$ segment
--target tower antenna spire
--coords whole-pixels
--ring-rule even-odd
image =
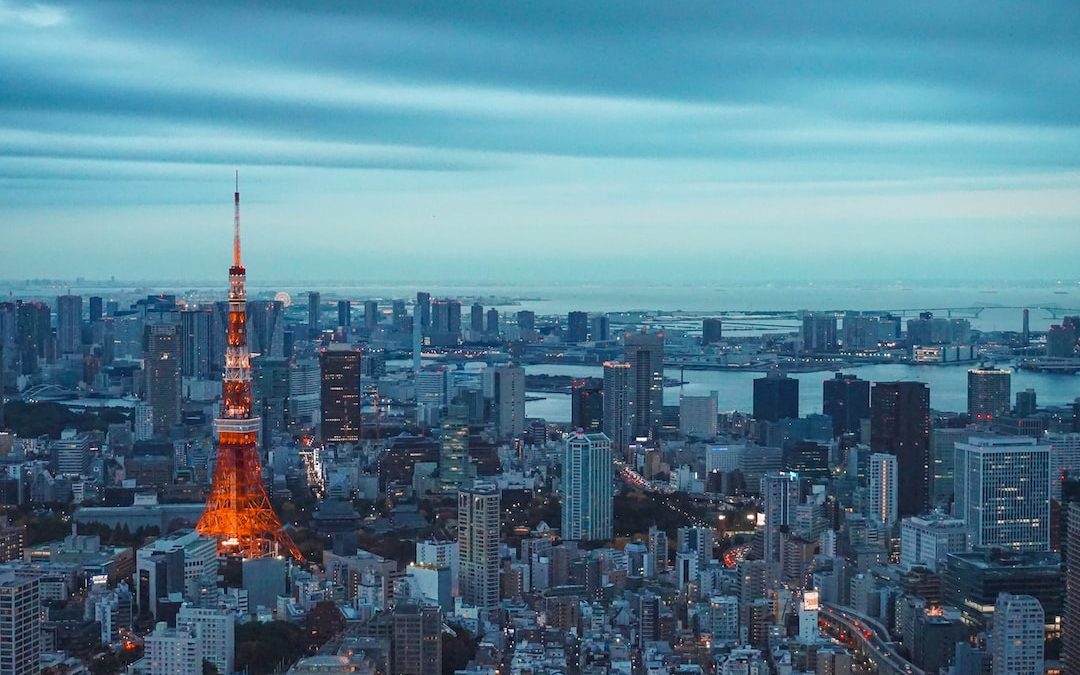
[[[241,266],[240,220],[240,196],[238,184],[238,168],[235,175],[234,210],[234,245],[233,266],[237,267]]]

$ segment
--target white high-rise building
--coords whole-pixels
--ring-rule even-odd
[[[233,672],[233,662],[235,647],[235,618],[231,610],[212,608],[200,608],[185,604],[180,608],[176,620],[176,627],[181,630],[185,630],[199,641],[203,660],[208,661],[216,666],[219,673],[226,674]]]
[[[891,454],[883,453],[874,453],[868,458],[867,477],[868,484],[867,499],[867,517],[876,523],[890,528],[897,521],[897,494],[898,472],[897,457]]]
[[[298,359],[290,366],[289,383],[288,417],[291,423],[305,425],[318,424],[321,401],[321,373],[318,359],[308,358]]]
[[[203,656],[199,639],[187,630],[171,628],[164,622],[159,622],[152,633],[145,638],[145,666],[147,675],[202,675]]]
[[[499,489],[493,483],[478,481],[471,487],[462,489],[459,493],[458,512],[459,581],[462,600],[465,604],[485,609],[492,609],[498,605],[500,588],[499,567],[500,519],[501,501]]]
[[[484,369],[484,396],[493,402],[495,430],[499,438],[503,439],[520,437],[524,433],[525,425],[525,373],[523,368],[516,366],[498,366]]]
[[[762,480],[762,492],[764,499],[764,560],[769,563],[779,563],[781,546],[780,537],[782,527],[791,526],[795,523],[800,497],[799,479],[797,473],[773,471],[766,473]]]
[[[145,402],[141,401],[136,404],[134,411],[134,415],[133,434],[136,441],[147,440],[153,437],[153,410],[151,405]]]
[[[1051,486],[1051,498],[1060,501],[1062,481],[1066,475],[1075,478],[1080,477],[1080,433],[1059,433],[1054,432],[1046,434],[1043,440],[1050,446]]]
[[[679,418],[680,432],[685,436],[691,436],[701,438],[714,438],[718,431],[718,393],[714,391],[706,396],[681,396],[679,406]]]
[[[459,594],[459,545],[457,541],[446,541],[429,540],[416,542],[415,560],[417,564],[427,565],[439,569],[446,568],[450,569],[451,577],[452,591],[455,596]]]
[[[1045,671],[1044,655],[1045,623],[1045,613],[1039,601],[1032,596],[1001,593],[998,597],[994,609],[991,647],[993,675],[1042,675]]]
[[[586,434],[580,431],[570,434],[565,443],[562,467],[562,523],[561,534],[563,539],[569,541],[586,541],[609,540],[613,535],[613,456],[610,438],[601,433]]]
[[[971,438],[968,443],[956,442],[955,491],[955,514],[965,521],[971,547],[985,547],[997,546],[1021,550],[1048,551],[1050,540],[1050,447],[1029,437]]]
[[[41,642],[41,611],[38,576],[17,573],[9,567],[0,567],[0,675],[38,675],[40,668]]]
[[[900,564],[908,568],[915,566],[923,566],[936,571],[939,565],[943,565],[949,554],[964,552],[967,548],[967,530],[964,521],[936,512],[927,516],[906,518],[901,521],[900,534]]]

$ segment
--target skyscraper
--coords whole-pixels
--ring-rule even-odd
[[[603,363],[604,372],[603,391],[603,431],[609,437],[616,452],[623,454],[634,440],[634,420],[637,408],[635,401],[636,390],[633,369],[629,363],[612,361]]]
[[[373,300],[366,300],[364,303],[364,330],[369,335],[375,330],[379,322],[380,315],[377,302]]]
[[[811,313],[804,316],[800,335],[803,351],[819,353],[835,351],[837,346],[837,320],[835,316],[830,314],[823,314]]]
[[[103,316],[103,299],[99,296],[91,296],[88,301],[88,314],[89,322],[92,323],[99,321]]]
[[[421,330],[421,334],[426,334],[427,330],[430,325],[431,299],[430,293],[424,292],[417,292],[414,310],[414,322],[418,312],[419,318],[419,325]]]
[[[464,486],[470,475],[468,410],[461,403],[453,403],[448,406],[448,410],[440,429],[439,480],[441,492],[446,495],[454,495]]]
[[[1029,595],[1015,595],[1008,593],[1000,593],[995,604],[991,645],[993,675],[1041,675],[1045,672],[1044,653],[1044,634],[1045,614],[1043,608],[1037,599]]]
[[[795,419],[799,417],[799,383],[797,379],[787,377],[785,373],[778,371],[770,371],[765,376],[754,380],[753,389],[753,416],[755,420],[775,422],[781,419]]]
[[[722,320],[718,318],[706,318],[702,320],[702,345],[716,344],[722,340]]]
[[[320,390],[321,416],[320,434],[324,443],[355,443],[360,439],[361,423],[360,391],[361,381],[361,352],[348,345],[336,343],[320,352],[321,392]]]
[[[1064,608],[1062,623],[1062,656],[1065,668],[1064,672],[1071,673],[1080,672],[1080,501],[1067,503],[1066,522],[1067,539],[1065,549],[1066,570]]]
[[[679,423],[680,431],[684,436],[700,438],[714,438],[718,431],[718,393],[714,391],[706,396],[680,396],[679,407]]]
[[[561,535],[565,541],[588,541],[609,540],[613,535],[613,456],[610,438],[601,433],[587,434],[579,431],[570,434],[565,443],[562,466],[562,524]]]
[[[0,568],[0,675],[38,675],[40,669],[41,643],[41,609],[39,593],[39,577],[35,574],[27,575],[16,572],[9,568]]]
[[[308,294],[308,316],[307,320],[309,337],[313,338],[319,335],[321,331],[321,294],[317,291],[310,291]]]
[[[1050,447],[1030,437],[984,437],[956,443],[955,488],[955,513],[966,523],[972,547],[1000,547],[1020,550],[1045,551],[1050,547]]]
[[[47,304],[37,301],[16,301],[17,320],[16,327],[18,348],[22,374],[32,374],[38,372],[38,360],[46,357],[52,339],[51,332],[51,310]]]
[[[462,601],[466,604],[485,609],[494,609],[499,603],[499,554],[501,502],[499,489],[490,482],[476,481],[472,486],[461,490],[458,497],[458,511],[459,579]]]
[[[429,334],[432,345],[455,345],[459,343],[461,335],[461,304],[459,300],[437,299],[430,304],[431,320]]]
[[[535,330],[535,312],[528,310],[519,310],[516,315],[517,326],[523,330]]]
[[[603,342],[610,339],[610,318],[605,314],[600,314],[591,318],[590,323],[590,338],[592,342]]]
[[[151,406],[154,434],[166,434],[180,419],[181,387],[181,370],[179,325],[169,323],[158,323],[145,326],[144,357],[145,387],[145,400]]]
[[[577,311],[570,311],[567,317],[567,327],[565,335],[565,341],[569,343],[578,343],[585,342],[588,338],[588,332],[589,324],[587,312]]]
[[[470,312],[470,330],[475,334],[479,334],[484,332],[484,306],[478,302],[472,304]]]
[[[171,628],[163,621],[157,623],[153,632],[145,638],[145,658],[147,675],[200,675],[202,671],[203,654],[198,638],[187,629]]]
[[[57,297],[57,345],[60,353],[64,354],[77,353],[81,352],[82,299],[80,295],[65,295]]]
[[[233,672],[235,644],[235,618],[232,611],[216,608],[201,608],[185,603],[180,609],[176,618],[177,629],[189,632],[199,643],[203,661],[207,661],[215,665],[218,672],[224,674]]]
[[[499,326],[499,311],[493,307],[487,310],[486,315],[485,331],[489,336],[498,337],[500,333]]]
[[[574,379],[572,383],[572,408],[571,415],[573,428],[592,433],[603,431],[604,415],[604,402],[603,379],[587,378],[585,379]]]
[[[397,675],[431,675],[442,672],[442,617],[439,607],[411,602],[396,604],[392,611],[391,671]]]
[[[211,368],[211,355],[212,345],[211,336],[212,312],[208,309],[191,309],[180,311],[180,345],[181,375],[185,377],[209,378],[213,372]]]
[[[283,302],[276,300],[270,301],[248,301],[246,306],[248,329],[248,344],[250,353],[273,357],[282,357],[286,356],[284,349],[284,330],[285,326],[284,307]]]
[[[868,485],[867,494],[867,517],[873,521],[884,526],[890,527],[897,521],[897,456],[884,453],[872,453],[868,459],[867,476]]]
[[[762,485],[764,516],[764,561],[779,564],[781,545],[781,529],[792,526],[795,522],[797,508],[800,501],[799,477],[796,473],[775,471],[766,473],[762,480]]]
[[[338,321],[337,322],[338,327],[347,329],[351,326],[351,304],[350,300],[344,299],[337,302]]]
[[[874,385],[871,394],[871,448],[873,452],[892,454],[897,457],[898,480],[898,517],[920,515],[929,508],[931,465],[929,451],[930,414],[928,386],[919,382],[879,382]]]
[[[632,403],[634,407],[633,429],[636,436],[656,438],[662,425],[663,408],[664,358],[664,333],[632,332],[626,334],[624,338],[625,361],[630,365],[634,384]]]
[[[1008,415],[1011,409],[1011,370],[981,367],[968,370],[968,414],[972,423],[989,423],[995,419]]]
[[[501,439],[521,437],[525,428],[525,372],[521,367],[508,365],[491,367],[484,370],[484,395],[491,400],[496,434]]]
[[[830,416],[832,420],[834,437],[838,437],[846,433],[859,433],[861,420],[870,418],[870,382],[851,375],[837,373],[833,379],[823,380],[823,413]]]

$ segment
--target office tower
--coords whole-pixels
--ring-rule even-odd
[[[337,324],[339,328],[345,328],[347,330],[351,325],[351,300],[344,299],[337,302],[337,309],[338,317]]]
[[[229,271],[228,319],[221,413],[214,423],[218,438],[217,455],[210,492],[196,528],[200,534],[216,540],[219,554],[256,558],[287,552],[297,559],[302,559],[300,552],[284,529],[272,507],[263,482],[261,461],[256,447],[260,421],[253,413],[250,356],[247,345],[246,270],[241,261],[240,217],[238,184],[234,197],[234,228],[233,259]]]
[[[753,390],[753,416],[755,420],[775,422],[781,419],[797,419],[799,415],[799,383],[797,379],[787,377],[785,373],[777,371],[770,371],[766,376],[754,379]]]
[[[713,647],[718,648],[738,645],[740,638],[739,605],[738,596],[713,596],[709,603],[709,630]]]
[[[1018,391],[1015,396],[1015,415],[1021,418],[1033,415],[1038,409],[1036,390],[1029,388],[1023,391]]]
[[[900,564],[908,568],[916,566],[926,567],[935,571],[943,567],[949,554],[964,552],[967,548],[967,529],[963,520],[947,516],[938,511],[925,516],[912,516],[902,520],[900,529],[901,533]]]
[[[48,305],[42,302],[34,301],[27,302],[17,301],[16,306],[16,335],[22,374],[32,374],[38,372],[38,361],[45,358],[52,340],[51,323],[51,311]]]
[[[998,369],[982,367],[968,370],[968,414],[972,423],[988,423],[995,419],[1009,415],[1011,408],[1011,371],[1007,369]]]
[[[892,454],[897,457],[898,481],[898,517],[923,514],[929,507],[931,469],[929,451],[930,420],[929,389],[925,384],[917,382],[878,382],[873,386],[871,396],[871,448],[873,452]]]
[[[897,521],[897,459],[895,455],[883,453],[872,453],[868,459],[867,476],[868,480],[867,501],[867,517],[876,523],[890,527]]]
[[[634,434],[639,437],[656,438],[662,425],[663,408],[664,360],[664,333],[635,332],[626,334],[624,338],[624,349],[625,361],[631,366],[634,388],[632,401],[634,406]]]
[[[405,301],[400,299],[394,299],[392,302],[392,324],[395,331],[403,331],[406,327],[406,321],[407,315]]]
[[[1076,355],[1077,337],[1077,331],[1073,326],[1063,324],[1050,326],[1046,335],[1046,356],[1054,358],[1074,358]]]
[[[1074,432],[1048,432],[1042,439],[1050,448],[1051,488],[1051,498],[1060,501],[1061,495],[1062,482],[1067,478],[1075,478],[1080,477],[1080,433]]]
[[[324,443],[354,443],[360,440],[361,424],[361,351],[344,344],[334,344],[320,352],[320,434]]]
[[[60,438],[51,444],[51,453],[53,457],[53,462],[57,474],[63,476],[80,476],[86,473],[90,455],[91,439],[89,435],[84,433],[77,433],[73,430],[64,430]]]
[[[170,323],[158,323],[145,326],[144,361],[145,400],[152,408],[153,429],[155,434],[165,434],[180,421],[181,385],[180,334],[178,325]]]
[[[590,338],[592,342],[602,342],[610,340],[610,321],[607,315],[601,314],[591,318],[590,323]]]
[[[463,487],[470,476],[468,411],[464,405],[459,403],[452,403],[449,407],[440,429],[439,475],[440,491],[446,495],[454,495]]]
[[[762,480],[762,487],[764,515],[764,561],[771,563],[780,563],[781,529],[793,526],[795,522],[797,509],[800,501],[799,475],[789,472],[767,472]]]
[[[604,430],[604,401],[603,380],[596,378],[589,378],[585,379],[573,379],[572,384],[572,427],[590,433],[596,433]]]
[[[638,628],[638,640],[637,647],[642,650],[648,642],[660,640],[660,618],[661,598],[654,593],[644,592],[638,596],[636,609]]]
[[[955,491],[955,512],[967,525],[970,544],[974,547],[1001,547],[1027,551],[1044,551],[1050,549],[1050,447],[1029,437],[992,437],[988,438],[972,438],[965,442],[956,442]]]
[[[211,309],[199,309],[182,310],[180,314],[180,344],[181,376],[190,377],[204,379],[212,376],[211,364],[211,334],[212,316]]]
[[[587,312],[577,311],[570,311],[567,317],[567,326],[565,334],[565,341],[569,343],[579,343],[588,341],[589,324]]]
[[[430,325],[431,313],[431,297],[430,293],[424,292],[417,292],[416,297],[414,311],[414,324],[417,318],[417,312],[419,315],[419,324],[422,334],[426,334],[427,330]]]
[[[718,393],[714,391],[706,396],[681,396],[679,404],[679,420],[680,432],[685,436],[700,438],[715,438],[718,432]]]
[[[800,335],[803,351],[820,353],[835,351],[837,346],[837,318],[833,315],[812,313],[804,316]]]
[[[718,318],[706,318],[702,320],[702,345],[707,345],[719,343],[722,339],[722,320]]]
[[[315,414],[320,410],[321,394],[321,376],[319,360],[314,359],[298,359],[290,364],[289,380],[288,409],[288,417],[290,424],[310,425]]]
[[[484,395],[492,401],[493,418],[496,434],[500,439],[517,438],[523,434],[525,426],[525,373],[523,368],[515,366],[497,366],[484,369]]]
[[[39,577],[35,574],[22,574],[11,569],[0,567],[0,675],[38,675],[40,669],[41,643],[41,617],[42,611],[39,594]]]
[[[870,382],[851,375],[837,373],[833,379],[823,380],[823,413],[832,419],[834,437],[838,437],[846,433],[858,434],[860,430],[861,420],[870,418]]]
[[[1021,338],[1022,346],[1026,347],[1030,345],[1030,313],[1028,308],[1024,308],[1022,314],[1022,327]]]
[[[286,356],[284,349],[284,304],[280,301],[248,301],[246,308],[248,325],[247,330],[248,345],[250,353],[274,357],[281,357]]]
[[[310,291],[307,296],[308,308],[307,320],[309,337],[313,338],[319,335],[321,331],[321,294],[317,291]]]
[[[635,441],[634,422],[637,407],[635,403],[635,387],[634,372],[630,363],[609,361],[603,364],[604,371],[603,390],[603,431],[609,437],[616,452],[625,454],[628,448]]]
[[[19,372],[20,352],[18,337],[18,312],[16,303],[0,302],[0,392],[5,386],[14,388],[16,376]]]
[[[203,608],[185,604],[180,609],[176,618],[176,628],[180,631],[185,631],[198,641],[203,660],[215,665],[218,673],[225,674],[232,673],[235,647],[235,618],[232,611],[218,608]]]
[[[409,603],[396,603],[392,611],[391,660],[391,671],[397,675],[434,675],[442,672],[442,615],[439,607],[425,604]]]
[[[479,334],[484,332],[484,306],[478,302],[472,304],[470,312],[470,330],[475,334]]]
[[[89,322],[92,324],[102,319],[103,315],[103,299],[99,296],[91,296],[88,300],[88,306]]]
[[[517,326],[523,330],[535,330],[535,312],[528,310],[521,310],[517,312],[516,317]]]
[[[81,353],[82,297],[77,295],[64,295],[57,298],[57,344],[60,354]]]
[[[613,535],[613,456],[610,438],[601,433],[587,434],[579,431],[570,434],[566,439],[562,465],[562,525],[561,534],[563,539],[569,541],[587,541],[610,540]]]
[[[1080,501],[1068,502],[1065,516],[1067,520],[1065,549],[1066,565],[1064,608],[1062,620],[1062,658],[1064,662],[1064,672],[1069,673],[1080,672]]]
[[[486,312],[485,332],[490,336],[496,337],[500,334],[499,325],[499,311],[493,307]]]
[[[369,335],[375,330],[379,322],[379,315],[378,302],[371,300],[364,301],[364,326],[365,332]]]
[[[494,609],[499,603],[500,492],[494,484],[477,480],[472,486],[461,490],[458,497],[458,513],[459,579],[462,601],[466,604],[485,609]]]
[[[26,525],[13,525],[9,517],[5,515],[0,520],[0,564],[22,559],[26,532]]]
[[[991,642],[992,675],[1041,675],[1045,672],[1044,663],[1044,633],[1045,613],[1038,600],[1028,595],[1017,595],[1003,593],[998,596],[995,606]]]
[[[264,444],[270,444],[274,436],[284,432],[287,424],[290,383],[290,363],[287,358],[260,356],[252,360],[253,384],[253,401],[258,407],[263,424],[262,437]]]
[[[458,300],[439,299],[432,302],[430,306],[430,324],[428,332],[430,344],[441,346],[449,346],[456,345],[460,342],[461,334],[461,304]]]
[[[199,640],[187,630],[169,627],[166,622],[158,622],[153,632],[145,638],[145,658],[147,675],[203,675],[203,656]]]

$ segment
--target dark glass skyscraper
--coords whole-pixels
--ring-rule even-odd
[[[580,311],[572,311],[568,313],[567,322],[567,329],[565,335],[566,342],[571,343],[578,343],[587,341],[589,324],[587,313]]]
[[[786,418],[795,419],[799,417],[799,383],[797,379],[787,377],[783,372],[770,372],[765,376],[754,380],[753,391],[753,415],[756,420],[773,422]]]
[[[899,477],[898,484],[898,514],[901,518],[925,512],[929,506],[931,466],[929,450],[930,417],[929,388],[922,382],[878,382],[873,387],[871,397],[871,447],[873,452],[893,454],[897,459]]]
[[[361,375],[361,352],[348,346],[338,344],[320,353],[321,389],[321,434],[323,442],[330,443],[357,442],[360,438],[361,420],[360,395]]]
[[[830,416],[832,420],[834,437],[838,437],[846,433],[858,433],[860,428],[860,420],[870,418],[870,381],[860,379],[856,376],[837,373],[834,378],[823,382],[823,413]]]
[[[580,429],[587,433],[592,433],[603,431],[604,402],[603,379],[575,379],[572,384],[572,426],[576,429]]]
[[[640,332],[626,334],[624,342],[625,360],[631,367],[634,386],[633,396],[634,414],[634,436],[643,436],[656,437],[662,424],[663,406],[663,370],[664,334],[659,332],[655,333]]]

